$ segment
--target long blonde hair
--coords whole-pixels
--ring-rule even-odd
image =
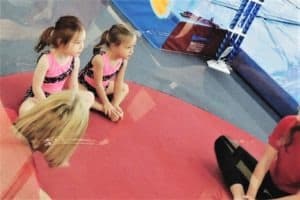
[[[49,166],[54,167],[60,165],[70,157],[72,153],[87,127],[89,115],[89,108],[84,103],[82,98],[80,98],[79,94],[74,91],[65,91],[55,94],[50,95],[46,100],[42,101],[22,116],[16,121],[15,126],[19,134],[23,135],[27,140],[33,150],[42,152],[45,158],[48,162]]]

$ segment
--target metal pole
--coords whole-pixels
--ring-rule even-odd
[[[229,60],[233,59],[238,53],[240,49],[240,46],[248,31],[250,26],[255,18],[264,0],[242,0],[242,1],[238,10],[236,14],[231,22],[229,26],[229,29],[218,49],[216,54],[216,58],[219,59],[220,56],[223,52],[228,46],[233,46],[233,51],[229,54],[228,59]]]

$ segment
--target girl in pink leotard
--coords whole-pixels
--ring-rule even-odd
[[[94,54],[89,62],[83,70],[81,70],[79,77],[79,81],[83,89],[93,92],[96,98],[92,108],[99,111],[107,116],[111,120],[115,122],[123,118],[124,113],[120,105],[128,93],[129,89],[127,84],[124,82],[124,78],[127,66],[127,61],[133,53],[136,42],[136,35],[122,24],[116,24],[102,34],[100,42],[94,47]],[[111,100],[108,95],[113,95]]]
[[[43,52],[38,59],[36,68],[33,75],[32,86],[27,90],[24,101],[19,108],[19,114],[21,115],[30,109],[40,101],[44,100],[48,95],[62,91],[67,79],[69,82],[69,88],[78,89],[78,75],[80,64],[79,56],[83,49],[85,37],[85,31],[83,25],[77,17],[73,16],[61,16],[55,24],[55,26],[48,27],[41,35],[38,43],[35,48],[36,52],[41,52],[46,46],[50,47],[47,51]]]

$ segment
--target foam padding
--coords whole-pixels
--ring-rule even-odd
[[[172,14],[166,18],[162,19],[157,17],[151,7],[150,0],[131,0],[130,3],[126,0],[112,0],[112,3],[122,15],[127,18],[134,27],[134,28],[138,30],[152,46],[157,48],[161,48],[168,36],[176,26],[178,22],[178,18]]]
[[[0,96],[4,107],[10,109],[17,111],[24,97],[25,93],[26,90],[30,87],[32,80],[33,74],[30,72],[25,73],[11,74],[13,75],[4,76],[0,77]]]
[[[226,30],[215,27],[211,27],[185,22],[179,22],[161,48],[168,50],[192,54],[198,54],[209,57],[214,58],[218,48],[224,37],[227,32]]]
[[[130,82],[130,93],[122,105],[126,117],[118,123],[111,122],[95,112],[91,112],[88,129],[70,160],[69,167],[49,168],[41,157],[35,157],[35,165],[41,187],[54,199],[181,199],[230,199],[230,195],[224,187],[216,162],[213,145],[216,138],[222,134],[228,135],[239,142],[256,157],[262,153],[264,144],[249,134],[216,116],[180,100],[149,88]],[[1,78],[0,81],[15,84],[1,86],[1,90],[11,91],[6,96],[4,104],[15,108],[10,99],[23,96],[8,88],[17,88],[28,83],[28,73]],[[14,104],[18,102],[13,100]]]
[[[16,137],[16,135],[13,131],[12,127],[11,122],[6,114],[5,110],[0,100],[0,125],[1,129],[0,138],[0,199],[38,199],[39,189],[39,185],[36,176],[30,149],[26,144]],[[12,110],[9,110],[10,116],[14,119],[16,115],[16,112]]]

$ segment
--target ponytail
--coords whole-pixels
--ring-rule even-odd
[[[49,27],[45,30],[44,30],[39,39],[39,40],[38,44],[34,47],[34,50],[38,53],[44,49],[46,47],[44,46],[49,46],[51,43],[51,37],[54,30],[54,27],[52,26],[50,27]]]
[[[99,53],[101,49],[102,46],[104,45],[109,46],[109,30],[106,30],[106,32],[105,30],[101,36],[100,42],[94,46],[93,53],[95,55]]]
[[[101,34],[101,39],[99,43],[94,47],[93,52],[94,55],[100,53],[101,49],[101,48],[104,44],[108,47],[110,47],[111,44],[114,44],[118,46],[120,45],[124,36],[134,36],[134,33],[125,26],[126,25],[120,24],[113,24],[110,29],[103,32],[102,36]]]
[[[84,30],[84,28],[81,22],[77,17],[73,16],[63,16],[59,18],[55,24],[55,27],[53,26],[47,28],[41,35],[38,43],[35,47],[34,50],[39,53],[41,51],[47,46],[50,46],[54,48],[58,48],[61,45],[65,45],[69,43],[74,35],[78,32],[80,32]]]

